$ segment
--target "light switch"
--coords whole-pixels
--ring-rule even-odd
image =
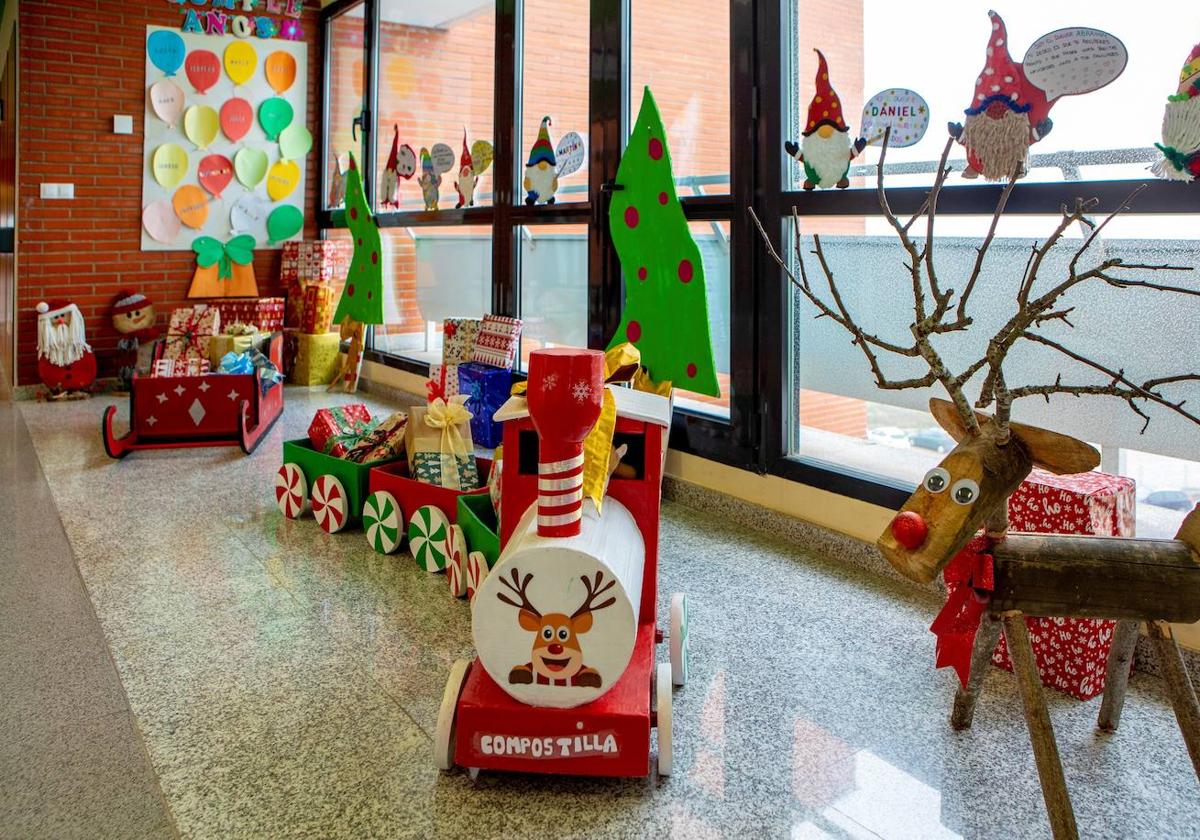
[[[131,115],[113,115],[113,133],[116,134],[128,135],[133,133],[133,119]]]
[[[75,196],[74,191],[74,183],[64,183],[58,185],[59,192],[57,196],[61,199],[74,199]]]
[[[59,197],[59,185],[55,183],[42,183],[40,186],[40,197],[44,199],[53,199]]]

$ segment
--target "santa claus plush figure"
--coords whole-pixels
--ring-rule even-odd
[[[134,370],[148,370],[150,344],[157,335],[156,312],[153,304],[145,295],[127,289],[119,294],[113,304],[111,314],[113,327],[121,336],[117,343],[118,355],[118,374],[127,390],[130,386]],[[139,361],[139,355],[146,357]]]
[[[849,186],[847,174],[851,160],[867,145],[864,137],[851,142],[849,128],[844,119],[840,99],[831,86],[827,62],[820,50],[815,50],[819,62],[816,77],[816,92],[809,105],[806,125],[800,145],[791,140],[784,143],[787,153],[803,164],[805,174],[804,189],[836,187],[843,190]]]
[[[1164,179],[1191,182],[1200,171],[1200,43],[1192,48],[1182,69],[1177,92],[1169,96],[1163,120],[1161,144],[1155,144],[1163,156],[1151,169],[1156,175]]]
[[[949,132],[965,147],[968,165],[963,174],[963,178],[975,178],[982,174],[986,180],[1006,180],[1014,176],[1021,177],[1027,172],[1029,146],[1045,137],[1053,127],[1048,115],[1051,106],[1042,90],[1026,80],[1021,64],[1013,61],[1009,52],[1006,28],[998,13],[990,12],[991,30],[984,66],[976,81],[974,98],[962,123],[949,123]]]
[[[41,303],[37,304],[38,322],[38,377],[56,398],[85,391],[95,380],[97,369],[95,357],[86,341],[83,316],[75,304],[66,302]]]

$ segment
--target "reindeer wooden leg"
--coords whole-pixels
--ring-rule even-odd
[[[1128,619],[1117,621],[1106,667],[1105,687],[1098,719],[1098,728],[1106,732],[1115,732],[1118,728],[1129,679],[1131,664],[1139,633],[1140,622]]]
[[[1176,641],[1167,622],[1148,621],[1149,635],[1155,644],[1167,689],[1172,702],[1177,720],[1198,777],[1200,777],[1200,707]]]
[[[972,652],[970,676],[966,687],[960,687],[956,692],[950,723],[953,729],[960,731],[971,727],[976,703],[1001,631],[1001,618],[993,613],[987,613],[982,619],[975,638]]]
[[[1005,635],[1022,699],[1023,707],[1048,816],[1055,840],[1074,840],[1078,835],[1073,809],[1066,784],[1054,734],[1039,677],[1024,615],[1019,612],[1006,612],[1003,617]]]

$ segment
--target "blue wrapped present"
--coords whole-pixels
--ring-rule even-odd
[[[476,363],[458,364],[458,393],[467,395],[466,407],[473,415],[470,422],[472,437],[476,445],[486,448],[494,448],[502,444],[502,425],[492,419],[495,412],[507,401],[511,394],[512,380],[512,370]]]

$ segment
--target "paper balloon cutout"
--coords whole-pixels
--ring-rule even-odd
[[[251,190],[261,183],[267,172],[269,162],[267,154],[261,150],[245,146],[234,155],[234,169],[238,181]]]
[[[920,141],[928,128],[930,117],[928,105],[918,93],[908,89],[894,88],[876,93],[863,107],[860,135],[870,143],[880,143],[887,129],[891,129],[888,142],[889,147],[900,148],[914,145]]]
[[[183,123],[185,136],[199,149],[206,149],[217,138],[219,129],[219,120],[217,112],[208,105],[193,105],[185,111]]]
[[[208,218],[208,199],[201,188],[193,184],[186,184],[177,190],[172,199],[172,203],[175,213],[183,224],[194,229],[201,229]]]
[[[1097,90],[1114,81],[1124,70],[1128,60],[1128,53],[1122,41],[1107,32],[1087,27],[1069,27],[1049,33],[1036,40],[1026,52],[1022,65],[1027,80],[1046,93],[1046,99],[1051,101],[1061,96],[1081,94]]]
[[[228,100],[222,105],[219,113],[221,129],[231,141],[236,142],[246,135],[253,123],[254,115],[252,105],[246,99],[235,97]]]
[[[258,115],[259,122],[269,140],[275,141],[281,132],[291,124],[294,116],[293,107],[288,101],[277,97],[264,100],[259,106]]]
[[[494,147],[490,142],[483,140],[478,140],[471,144],[470,152],[474,171],[478,174],[484,173],[490,166],[494,158]]]
[[[236,86],[244,84],[252,78],[257,65],[258,56],[253,47],[245,41],[233,41],[226,48],[224,54],[224,65],[226,73]]]
[[[167,143],[158,147],[152,155],[151,166],[155,180],[164,188],[171,189],[181,182],[188,171],[188,154],[182,147],[173,143]]]
[[[457,157],[453,149],[444,143],[437,143],[430,150],[430,156],[434,171],[439,175],[450,171],[455,168],[457,161]]]
[[[159,30],[150,34],[147,40],[147,52],[152,64],[168,76],[173,76],[183,63],[186,50],[185,44],[181,36],[176,32],[168,30]]]
[[[276,93],[281,94],[287,91],[294,83],[297,72],[296,60],[291,54],[283,51],[276,51],[268,56],[264,64],[264,70],[268,83]]]
[[[417,157],[416,153],[410,145],[404,144],[398,150],[398,154],[397,171],[399,176],[407,180],[415,174],[417,166]]]
[[[178,218],[171,204],[163,199],[151,203],[144,208],[142,216],[143,225],[148,235],[157,242],[170,244],[180,232],[181,226]]]
[[[288,239],[300,232],[303,226],[303,213],[293,205],[281,205],[272,211],[267,221],[268,240],[273,244]]]
[[[586,141],[580,133],[572,131],[564,135],[560,140],[555,150],[555,157],[557,161],[557,172],[560,177],[565,177],[579,170],[582,166],[587,154]]]
[[[198,182],[215,197],[220,198],[223,191],[233,179],[233,164],[225,155],[213,154],[205,157],[198,163]]]
[[[163,79],[153,84],[150,88],[150,100],[152,109],[158,118],[173,128],[178,122],[183,112],[185,101],[184,91],[170,79]]]
[[[297,187],[300,177],[300,170],[295,162],[281,160],[270,166],[267,177],[267,193],[273,201],[279,201],[290,195]]]
[[[246,194],[236,201],[230,211],[230,224],[233,231],[238,232],[256,231],[260,229],[263,221],[267,215],[265,203],[261,198],[252,194]]]
[[[291,124],[279,134],[279,145],[281,154],[284,159],[294,160],[303,158],[311,148],[313,143],[312,135],[304,126],[297,124]]]
[[[205,94],[219,80],[221,63],[216,54],[208,50],[194,50],[187,56],[185,64],[185,72],[189,80],[199,94]]]

